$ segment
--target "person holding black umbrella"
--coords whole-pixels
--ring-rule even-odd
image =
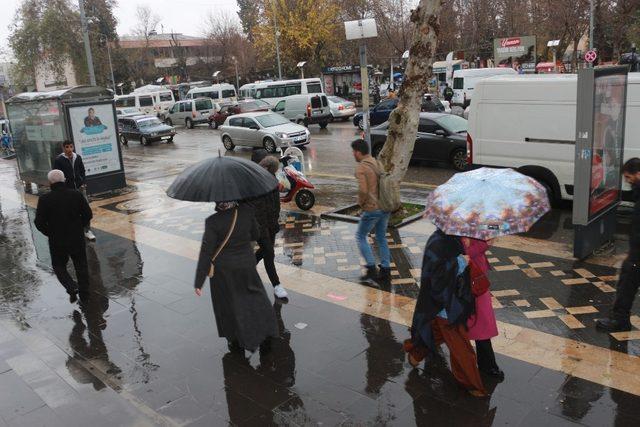
[[[278,186],[275,177],[261,167],[247,160],[230,157],[218,157],[205,160],[191,167],[178,176],[166,192],[171,197],[186,201],[216,202],[215,213],[207,218],[194,283],[196,296],[201,296],[205,278],[210,277],[211,297],[219,336],[227,339],[230,351],[255,351],[259,346],[261,350],[269,350],[271,337],[278,337],[278,327],[275,314],[256,268],[256,261],[253,244],[260,236],[260,230],[252,207],[242,201],[271,193]]]

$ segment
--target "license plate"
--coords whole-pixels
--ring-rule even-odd
[[[322,113],[322,111],[313,111],[313,115],[318,115]]]
[[[304,136],[299,136],[301,137],[296,137],[294,140],[294,142],[300,142],[305,140],[307,138]]]

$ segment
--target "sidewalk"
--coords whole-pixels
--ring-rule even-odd
[[[46,240],[30,226],[37,198],[16,191],[14,170],[0,162],[0,226],[0,426],[227,425],[473,425],[635,425],[640,414],[639,342],[638,317],[631,334],[606,335],[593,331],[594,319],[609,310],[616,269],[543,255],[545,246],[535,253],[497,247],[492,249],[492,287],[501,334],[494,342],[506,379],[502,384],[486,383],[493,395],[488,399],[474,399],[458,388],[449,371],[447,351],[416,371],[406,363],[401,346],[411,319],[423,247],[431,228],[422,222],[388,234],[395,266],[391,289],[377,289],[357,284],[360,262],[354,238],[354,226],[296,213],[285,213],[277,247],[280,274],[291,295],[289,305],[274,304],[282,333],[268,355],[254,354],[246,360],[227,353],[226,342],[217,337],[209,297],[195,298],[192,284],[203,219],[210,214],[210,205],[174,202],[152,185],[138,185],[138,191],[93,202],[97,243],[88,245],[93,295],[86,306],[71,305],[48,268]]]

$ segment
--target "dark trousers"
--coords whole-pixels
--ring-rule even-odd
[[[640,267],[628,258],[623,262],[618,283],[616,287],[616,296],[612,312],[612,316],[613,318],[627,322],[629,321],[630,313],[637,292],[640,285]]]
[[[76,245],[67,247],[50,247],[50,251],[52,260],[52,266],[55,274],[60,283],[64,286],[68,293],[83,292],[88,291],[89,275],[87,259],[84,241]],[[73,262],[78,282],[76,283],[67,270],[67,264],[70,257]]]
[[[257,241],[259,248],[256,252],[256,263],[259,263],[262,259],[264,262],[264,266],[271,283],[274,287],[280,284],[280,280],[277,274],[275,263],[275,254],[274,249],[276,232],[268,230],[263,230],[260,237]]]
[[[475,340],[478,365],[479,369],[483,371],[489,371],[493,369],[499,369],[495,358],[495,354],[492,347],[491,340],[487,339],[488,340]]]

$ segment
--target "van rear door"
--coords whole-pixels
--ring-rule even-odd
[[[454,77],[453,82],[453,88],[454,94],[452,100],[453,104],[460,104],[460,105],[464,104],[464,77]]]

